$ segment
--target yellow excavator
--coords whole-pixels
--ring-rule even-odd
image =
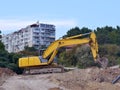
[[[104,57],[100,58],[98,52],[98,45],[95,33],[94,32],[90,32],[90,33],[81,34],[65,38],[57,40],[50,44],[46,50],[44,52],[42,56],[35,56],[27,57],[19,58],[19,66],[20,68],[24,68],[25,72],[24,72],[25,74],[34,73],[48,73],[59,72],[63,72],[64,70],[65,69],[61,66],[57,65],[54,61],[54,59],[57,53],[59,48],[72,45],[78,45],[89,44],[89,45],[91,49],[92,54],[95,62],[100,63],[103,68],[106,68],[108,63],[108,59]],[[89,37],[84,37],[87,35]]]

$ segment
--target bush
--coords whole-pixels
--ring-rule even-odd
[[[94,60],[91,53],[90,48],[88,45],[84,45],[80,46],[81,45],[74,47],[71,51],[67,52],[66,51],[60,54],[59,61],[60,64],[67,66],[76,66],[80,68],[84,68],[96,65],[94,62]]]
[[[6,67],[12,70],[18,74],[19,74],[23,73],[23,69],[20,69],[17,64],[13,63],[10,63],[6,65]]]
[[[118,45],[112,44],[103,44],[105,45],[100,45],[99,48],[99,53],[101,56],[102,58],[104,56],[108,58],[109,62],[109,66],[114,66],[112,65],[120,64],[118,63],[120,59],[119,55],[120,51],[120,47]]]
[[[18,67],[18,60],[21,56],[22,58],[22,55],[13,53],[8,53],[8,52],[4,50],[0,50],[0,67],[8,68],[12,70],[18,74],[22,73],[23,70]]]
[[[88,45],[84,45],[80,46],[81,45],[74,47],[71,51],[67,52],[65,51],[60,54],[59,59],[59,63],[66,66],[76,66],[80,68],[84,68],[94,66],[101,66],[99,65],[98,64],[94,62],[94,57],[93,59],[92,53],[89,46]],[[108,66],[112,66],[115,65],[120,64],[120,55],[119,57],[120,53],[120,47],[118,45],[112,44],[107,44],[103,45],[100,45],[99,48],[99,54],[101,57],[105,57],[108,58],[109,62]]]

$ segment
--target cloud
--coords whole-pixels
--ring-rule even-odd
[[[34,22],[30,21],[25,21],[11,20],[0,20],[0,30],[5,31],[3,32],[9,31],[7,32],[11,31],[18,30],[21,28],[23,28],[32,23]]]
[[[48,23],[53,24],[59,27],[68,27],[77,25],[77,22],[74,20],[52,20],[54,21],[50,20],[52,21],[47,21],[44,23]]]
[[[36,22],[37,21],[32,20],[34,21],[31,20],[31,21],[26,20],[28,21],[20,20],[0,20],[0,31],[1,29],[3,33],[12,32],[20,29],[32,24]],[[74,20],[41,20],[40,23],[53,24],[57,27],[56,28],[70,27],[70,28],[77,25],[77,22]]]

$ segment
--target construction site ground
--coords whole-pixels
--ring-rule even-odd
[[[120,90],[120,80],[114,84],[110,83],[119,75],[120,75],[120,68],[113,68],[101,69],[97,67],[90,67],[92,68],[82,69],[75,69],[71,71],[63,73],[55,73],[47,74],[29,75],[18,75],[11,71],[12,70],[6,69],[1,69],[0,67],[0,90]]]

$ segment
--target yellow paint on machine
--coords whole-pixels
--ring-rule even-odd
[[[48,65],[48,63],[46,62],[41,63],[41,61],[38,56],[32,56],[34,57],[29,57],[19,58],[19,67],[21,68],[28,67],[32,67],[44,65]]]
[[[38,56],[34,56],[32,57],[28,57],[20,58],[19,61],[19,67],[26,67],[35,66],[39,66],[41,63],[41,61],[40,61]]]

